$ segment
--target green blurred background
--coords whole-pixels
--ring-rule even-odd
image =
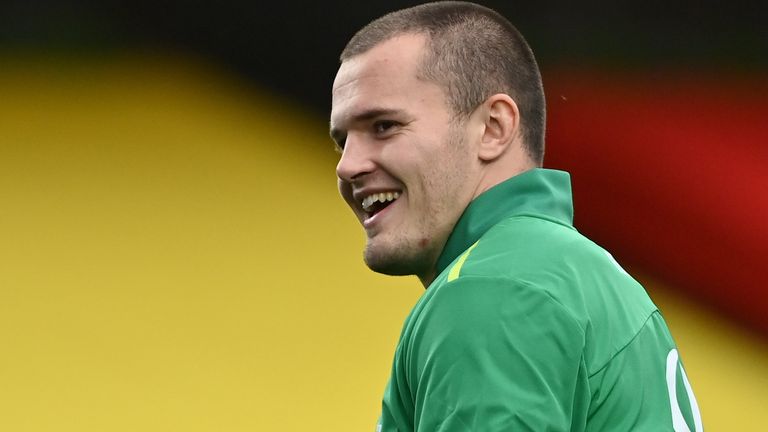
[[[318,3],[196,2],[52,1],[24,2],[16,0],[0,3],[0,351],[0,431],[232,431],[373,431],[401,322],[423,290],[415,278],[392,278],[370,273],[361,262],[362,232],[334,189],[336,156],[326,130],[331,88],[339,51],[356,29],[385,12],[414,2]],[[733,86],[765,89],[768,41],[759,2],[737,2],[717,8],[652,2],[574,3],[483,2],[505,14],[527,36],[557,97],[579,93],[562,80],[574,69],[598,91],[604,73],[626,84],[644,76],[708,77],[707,84],[690,90],[699,96],[716,83],[727,96]],[[586,217],[583,232],[595,236],[641,279],[663,311],[678,342],[708,430],[761,430],[768,421],[768,348],[763,316],[765,280],[755,276],[752,287],[712,285],[705,293],[664,265],[666,253],[634,252],[632,240],[591,227]],[[750,271],[761,277],[765,228],[753,225],[755,251],[741,265],[712,269],[692,259],[686,266],[720,274]],[[568,113],[553,103],[551,162],[568,168],[565,150],[557,153],[557,145],[568,141],[556,122]],[[767,201],[764,171],[756,170],[757,184],[743,185],[758,204]],[[680,213],[693,221],[709,209],[679,195]],[[600,209],[577,197],[576,214],[600,216]],[[754,126],[755,148],[765,149],[765,126]],[[768,112],[762,92],[751,112]],[[691,112],[686,127],[706,129]],[[740,297],[752,310],[726,302],[731,297]],[[588,178],[590,165],[573,165]]]

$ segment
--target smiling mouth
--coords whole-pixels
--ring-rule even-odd
[[[391,191],[389,192],[374,193],[368,196],[362,201],[362,208],[369,219],[390,205],[399,198],[401,192],[395,191]]]

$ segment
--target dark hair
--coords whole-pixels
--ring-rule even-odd
[[[367,51],[380,43],[405,33],[425,34],[428,38],[425,55],[420,70],[423,78],[439,84],[445,89],[449,103],[456,114],[466,116],[490,96],[499,93],[508,94],[517,104],[521,114],[521,124],[526,151],[534,162],[541,166],[544,153],[545,114],[545,101],[541,77],[533,52],[521,34],[509,21],[493,10],[473,3],[454,1],[445,1],[424,4],[390,13],[375,20],[357,32],[348,43],[340,57],[341,62]]]

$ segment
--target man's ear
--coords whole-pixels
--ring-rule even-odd
[[[520,122],[520,116],[518,108],[514,100],[507,94],[499,93],[491,96],[482,104],[484,125],[484,130],[481,139],[478,153],[478,157],[485,162],[490,162],[501,156],[510,146],[514,145],[519,134]]]

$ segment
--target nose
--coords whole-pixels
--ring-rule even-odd
[[[337,177],[344,182],[351,183],[361,177],[374,171],[375,169],[375,164],[370,146],[365,141],[350,133],[347,137],[341,157],[336,167]]]

